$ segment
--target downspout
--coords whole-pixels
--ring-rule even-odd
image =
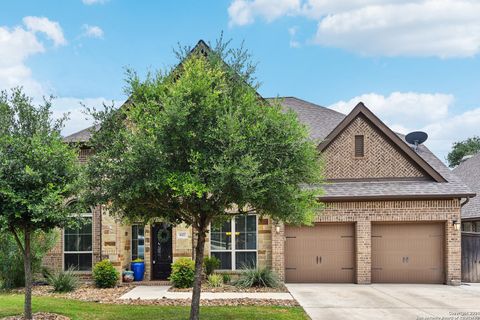
[[[102,248],[103,238],[103,225],[102,227],[103,219],[103,210],[102,206],[99,206],[99,227],[100,230],[99,231],[100,235],[99,240],[100,238],[99,251],[99,261],[102,261],[103,259],[103,252]]]
[[[461,208],[468,203],[469,203],[470,199],[470,197],[466,197],[465,201],[462,203],[460,203],[461,207]]]

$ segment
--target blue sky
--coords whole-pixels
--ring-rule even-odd
[[[259,64],[257,75],[262,84],[260,93],[265,96],[294,96],[347,113],[360,99],[395,130],[405,132],[420,129],[431,134],[427,145],[443,160],[452,142],[480,133],[480,3],[468,0],[366,0],[362,1],[306,0],[129,1],[115,0],[17,1],[3,2],[0,14],[0,89],[6,89],[15,85],[23,85],[28,93],[37,98],[51,94],[56,95],[55,112],[70,111],[72,119],[65,130],[66,134],[81,129],[89,124],[81,113],[80,101],[90,105],[100,105],[103,100],[123,102],[124,67],[129,66],[143,74],[149,69],[158,69],[176,63],[172,49],[178,44],[193,45],[200,39],[213,42],[223,29],[226,38],[232,38],[235,47],[243,40]]]

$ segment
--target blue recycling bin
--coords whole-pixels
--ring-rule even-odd
[[[134,281],[142,281],[144,278],[145,265],[143,261],[141,262],[132,262],[131,264],[131,268],[133,272],[134,276]]]

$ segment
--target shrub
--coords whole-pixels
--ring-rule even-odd
[[[180,258],[172,264],[172,271],[169,279],[172,283],[174,287],[181,288],[188,288],[193,286],[195,271],[195,265],[194,261],[188,258]]]
[[[223,279],[222,275],[218,274],[212,274],[208,276],[207,281],[208,285],[211,287],[222,287],[223,283]]]
[[[18,246],[12,234],[8,232],[0,232],[0,289],[10,289],[18,287],[23,287],[25,283],[24,274],[24,270],[23,255]],[[32,274],[42,273],[41,262],[46,254],[56,243],[58,232],[44,232],[38,231],[33,234],[31,242],[32,264]],[[20,233],[18,237],[23,238],[23,234]]]
[[[219,268],[220,264],[220,260],[217,257],[213,256],[211,257],[205,257],[204,260],[204,267],[205,273],[207,276],[207,277],[212,274],[213,274],[214,270]]]
[[[112,264],[108,259],[106,259],[99,262],[94,266],[93,271],[93,277],[95,284],[98,288],[113,288],[116,284],[119,279],[119,274]]]
[[[50,273],[46,275],[47,280],[50,285],[52,285],[55,292],[70,292],[75,290],[78,286],[78,279],[74,272],[76,270],[70,267],[69,270]]]
[[[230,275],[225,273],[226,274],[222,274],[223,283],[225,284],[229,284],[231,281],[231,277]]]
[[[274,288],[279,286],[280,281],[277,275],[270,269],[265,267],[266,268],[248,268],[241,274],[239,278],[235,283],[235,285],[242,288],[253,287],[270,287]]]

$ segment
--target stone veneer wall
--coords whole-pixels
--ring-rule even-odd
[[[461,277],[461,231],[455,231],[452,222],[454,220],[460,221],[460,202],[458,198],[450,200],[394,201],[337,202],[327,203],[325,211],[316,218],[315,222],[350,222],[355,223],[356,233],[356,282],[360,284],[371,284],[371,222],[412,222],[445,221],[445,258],[446,284],[460,285]],[[284,267],[285,245],[284,226],[280,224],[280,232],[276,233],[272,225],[273,269],[284,279]]]

